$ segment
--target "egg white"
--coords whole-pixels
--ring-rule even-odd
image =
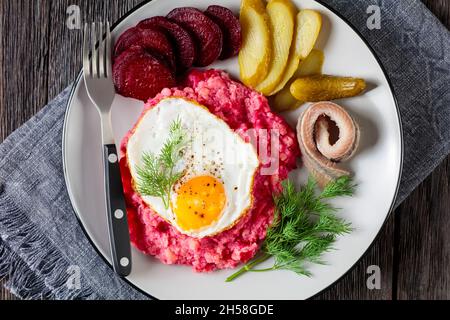
[[[171,208],[166,209],[161,198],[141,194],[142,200],[159,215],[174,226],[179,232],[198,238],[215,235],[233,226],[242,215],[246,213],[252,203],[252,195],[253,179],[259,164],[257,152],[252,144],[246,142],[223,121],[213,114],[205,107],[183,98],[167,98],[162,100],[154,107],[146,112],[137,125],[128,142],[126,154],[133,182],[137,181],[137,167],[142,166],[142,157],[145,152],[159,154],[162,147],[169,137],[169,129],[174,120],[179,119],[190,143],[182,159],[176,164],[176,170],[186,172],[177,185],[197,176],[208,175],[213,176],[223,183],[226,197],[226,203],[218,220],[209,225],[197,230],[184,230],[177,224],[176,217]],[[176,204],[177,192],[172,192],[171,197],[172,205]]]

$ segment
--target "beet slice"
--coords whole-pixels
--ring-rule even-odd
[[[231,57],[237,55],[240,49],[242,41],[241,34],[241,27],[240,23],[238,19],[233,13],[230,9],[221,6],[215,5],[210,5],[203,14],[207,15],[212,20],[221,28],[223,35],[223,45],[221,54],[219,58],[223,60]]]
[[[220,55],[222,49],[223,37],[222,32],[219,26],[199,10],[195,8],[187,7],[182,7],[172,10],[167,16],[169,19],[179,24],[188,31],[190,32],[197,44],[197,56],[194,64],[201,67],[207,66],[214,62]]]
[[[133,46],[116,57],[113,67],[113,80],[115,84],[116,90],[121,95],[145,101],[153,97],[163,89],[167,87],[174,87],[176,83],[175,77],[172,71],[169,67],[143,48],[138,46]]]
[[[196,48],[194,40],[190,34],[184,28],[162,16],[156,16],[143,20],[138,23],[137,27],[144,29],[149,28],[156,28],[164,31],[168,34],[172,41],[174,45],[177,64],[177,70],[185,70],[191,67],[196,57]]]
[[[171,43],[165,33],[159,30],[150,28],[144,29],[133,27],[126,30],[119,38],[116,43],[114,51],[114,56],[116,57],[126,50],[134,46],[142,47],[159,58],[163,60],[173,69],[175,69],[175,57]]]
[[[134,45],[139,45],[142,41],[141,33],[133,27],[132,27],[123,32],[115,43],[114,52],[114,57],[116,57],[129,48]]]

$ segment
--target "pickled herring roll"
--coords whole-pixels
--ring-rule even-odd
[[[331,181],[343,176],[351,174],[346,170],[342,169],[337,166],[338,162],[347,160],[353,156],[359,144],[360,132],[358,125],[348,112],[338,105],[331,102],[319,102],[311,105],[305,110],[299,119],[297,126],[297,134],[298,140],[302,153],[302,157],[304,164],[317,181],[320,186],[324,186]]]

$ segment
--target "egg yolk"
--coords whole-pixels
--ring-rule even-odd
[[[179,227],[185,230],[196,230],[206,226],[210,225],[219,218],[226,203],[226,197],[224,187],[222,183],[214,177],[210,176],[198,176],[187,181],[181,185],[177,192],[176,204],[174,211]]]

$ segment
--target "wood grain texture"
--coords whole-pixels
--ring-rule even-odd
[[[397,211],[398,241],[397,246],[398,264],[397,291],[395,296],[399,299],[450,299],[450,212],[449,208],[450,200],[450,156],[420,185],[402,205]]]
[[[2,0],[0,4],[0,141],[27,120],[51,99],[72,82],[81,68],[81,52],[82,34],[81,30],[71,30],[66,27],[66,11],[69,5],[79,5],[84,22],[109,20],[113,22],[143,0],[42,0],[38,1],[22,0]],[[450,299],[450,274],[448,267],[450,260],[450,207],[450,156],[419,187],[390,217],[377,238],[374,244],[362,259],[337,283],[318,295],[315,299]],[[450,28],[450,0],[422,0],[427,6],[446,26]],[[366,284],[367,275],[366,270],[369,265],[379,265],[382,277],[380,290],[368,290]],[[14,298],[3,286],[4,280],[0,280],[0,300]]]
[[[49,97],[53,97],[74,81],[82,66],[82,30],[71,30],[66,26],[67,8],[71,5],[79,5],[83,22],[91,22],[108,21],[112,24],[143,0],[119,0],[103,1],[81,0],[53,0],[51,6],[51,15],[53,18],[50,22],[49,50],[50,54],[48,75],[49,79],[48,93]],[[63,68],[64,72],[60,72]]]
[[[6,282],[6,279],[2,279],[1,281],[0,279],[0,300],[16,300],[15,296],[13,294],[3,287],[5,282]]]
[[[450,299],[450,185],[450,155],[434,171],[406,200],[396,211],[395,219],[395,258],[394,256],[396,286],[392,296],[397,299]],[[423,0],[424,4],[435,14],[446,27],[450,29],[450,0]]]
[[[2,67],[1,82],[2,92],[0,108],[2,113],[0,132],[0,138],[3,139],[37,112],[47,101],[48,60],[49,18],[50,0],[40,1],[1,1],[2,11],[2,45],[0,49],[2,53]]]
[[[11,1],[0,1],[1,13],[0,37],[1,41],[0,49],[1,53],[0,80],[0,113],[1,117],[0,134],[1,141],[38,111],[48,100],[47,93],[48,81],[48,59],[49,17],[50,1],[46,0],[36,1]],[[12,295],[4,289],[1,284],[0,295],[1,299],[11,299]]]
[[[450,28],[450,1],[448,0],[421,0],[436,17],[448,28]]]

